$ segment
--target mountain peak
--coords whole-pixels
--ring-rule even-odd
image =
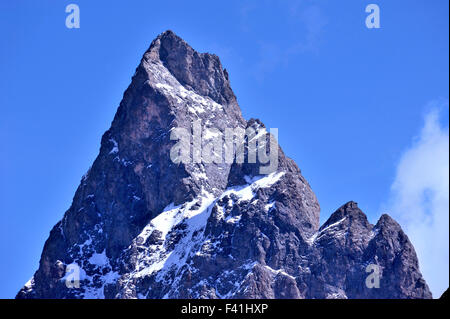
[[[182,41],[184,41],[184,40],[176,35],[172,30],[169,29],[163,32],[159,35],[158,34],[157,38],[170,37],[175,37]]]
[[[237,101],[230,85],[228,72],[224,69],[218,56],[210,53],[200,53],[195,50],[181,38],[172,31],[168,30],[160,34],[152,43],[144,56],[148,62],[152,62],[160,61],[179,82],[183,86],[196,92],[201,95],[209,97],[219,104],[226,105],[237,105]]]
[[[321,229],[325,229],[330,225],[334,224],[344,219],[349,220],[345,224],[350,226],[355,221],[364,225],[365,227],[370,225],[365,214],[361,210],[358,206],[357,202],[349,201],[336,210],[329,218],[321,227]],[[352,222],[350,225],[348,222]]]
[[[340,207],[319,230],[319,204],[313,191],[293,160],[286,157],[262,122],[256,119],[244,120],[226,72],[217,56],[196,51],[182,39],[169,30],[157,36],[145,53],[122,100],[109,130],[103,135],[99,154],[78,187],[70,207],[52,230],[45,244],[37,272],[19,293],[18,298],[306,298],[428,297],[428,289],[418,271],[415,255],[407,238],[388,228],[375,235],[366,217],[354,201]],[[220,142],[229,128],[252,132],[244,137],[244,160],[237,160],[238,145],[228,148],[233,155],[231,161],[224,161],[221,155],[213,161],[204,160],[205,149],[211,151],[211,141]],[[374,293],[365,288],[366,264],[374,261],[382,263],[387,283]],[[182,162],[174,150],[185,136],[188,155]],[[270,156],[259,156],[263,141],[270,145]],[[220,143],[212,148],[214,154],[226,153],[226,146]],[[390,257],[405,248],[409,251],[402,259],[394,260]],[[74,271],[79,275],[76,288],[68,279]],[[273,168],[268,174],[259,170],[262,164]],[[258,145],[258,159],[248,144]],[[194,161],[193,152],[201,148],[200,158]],[[391,224],[386,217],[379,222]],[[172,134],[181,130],[183,137]],[[201,124],[196,134],[195,123]],[[382,239],[377,246],[374,240]]]
[[[168,30],[158,35],[152,42],[151,47],[156,46],[159,41],[160,46],[165,47],[170,47],[174,49],[183,50],[189,49],[193,50],[191,46],[180,37],[177,35],[171,30]]]

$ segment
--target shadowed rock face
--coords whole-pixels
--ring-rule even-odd
[[[374,227],[353,201],[339,208],[319,229],[319,205],[314,194],[295,163],[278,148],[278,170],[268,175],[259,175],[259,163],[199,163],[175,164],[170,158],[170,150],[177,142],[170,139],[171,130],[181,127],[191,129],[192,122],[200,120],[203,126],[224,132],[225,128],[264,128],[259,120],[244,120],[229,81],[228,73],[222,67],[218,57],[207,53],[198,53],[171,31],[166,31],[155,39],[143,57],[121,102],[110,129],[103,135],[99,155],[80,183],[71,206],[52,230],[45,244],[38,269],[32,278],[18,293],[17,298],[431,298],[431,294],[420,273],[414,249],[399,225],[385,214]],[[366,288],[366,266],[373,264],[380,269],[379,288]],[[66,283],[71,269],[79,269],[80,287],[68,288]],[[202,143],[208,143],[208,137],[204,134]],[[268,141],[271,135],[263,132]]]

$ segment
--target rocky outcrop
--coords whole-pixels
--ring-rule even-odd
[[[71,206],[52,230],[45,244],[38,269],[31,280],[18,293],[17,298],[430,298],[431,294],[420,273],[414,249],[399,225],[385,214],[373,227],[355,203],[350,201],[339,209],[319,228],[319,204],[309,185],[294,162],[277,146],[277,169],[267,174],[260,174],[261,161],[174,162],[170,154],[177,141],[170,138],[175,129],[184,128],[194,133],[196,122],[203,127],[201,140],[189,139],[193,157],[199,142],[203,150],[216,135],[224,136],[226,128],[255,129],[268,146],[273,137],[259,120],[244,121],[227,74],[216,55],[197,52],[170,30],[157,37],[144,55],[124,96],[109,130],[103,135],[99,154],[77,189]],[[368,265],[374,265],[379,272],[379,287],[368,288]],[[253,137],[245,139],[244,157],[248,159]],[[239,149],[233,149],[232,154],[237,155]]]
[[[375,226],[371,225],[364,214],[358,207],[355,202],[348,202],[331,215],[327,222],[322,226],[312,240],[314,260],[309,267],[312,275],[309,287],[311,297],[328,298],[431,298],[431,294],[419,271],[418,262],[414,249],[406,235],[395,221],[387,215],[382,215]],[[369,288],[365,283],[369,275],[373,271],[366,268],[370,265],[375,265],[379,272],[379,287]]]

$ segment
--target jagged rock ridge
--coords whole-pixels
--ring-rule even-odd
[[[314,194],[295,163],[278,149],[278,170],[268,175],[258,175],[258,163],[174,163],[169,157],[170,149],[176,143],[170,137],[172,129],[179,127],[190,128],[193,121],[201,120],[202,125],[223,131],[228,127],[265,127],[259,120],[244,120],[229,81],[229,76],[216,55],[199,53],[171,31],[166,31],[156,38],[144,55],[121,102],[110,129],[102,137],[100,153],[78,187],[71,206],[52,230],[45,244],[38,269],[31,280],[18,293],[17,298],[430,298],[431,294],[420,272],[414,249],[399,225],[385,214],[374,227],[353,201],[337,210],[323,226],[319,227],[319,205]],[[366,266],[374,263],[381,269],[380,288],[366,287]],[[66,287],[67,270],[74,266],[80,269],[80,288]]]

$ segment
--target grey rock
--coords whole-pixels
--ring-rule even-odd
[[[270,175],[259,175],[260,163],[173,163],[169,154],[176,141],[170,139],[171,131],[178,127],[191,128],[193,121],[200,120],[205,127],[217,128],[223,135],[225,128],[265,128],[258,119],[244,120],[230,84],[229,76],[217,56],[206,53],[198,53],[170,30],[157,37],[145,53],[125,93],[109,130],[103,135],[99,154],[77,189],[71,206],[52,230],[44,246],[38,269],[31,280],[19,291],[16,298],[431,298],[431,294],[419,270],[417,258],[413,247],[399,225],[385,214],[374,227],[354,202],[349,202],[333,213],[326,223],[319,228],[319,203],[297,165],[278,148],[278,170]],[[381,268],[379,288],[366,288],[366,266],[373,263]],[[68,271],[75,266],[80,268],[80,288],[67,288]],[[244,157],[248,158],[249,144],[247,140]],[[263,133],[268,142],[271,137],[269,133]]]

